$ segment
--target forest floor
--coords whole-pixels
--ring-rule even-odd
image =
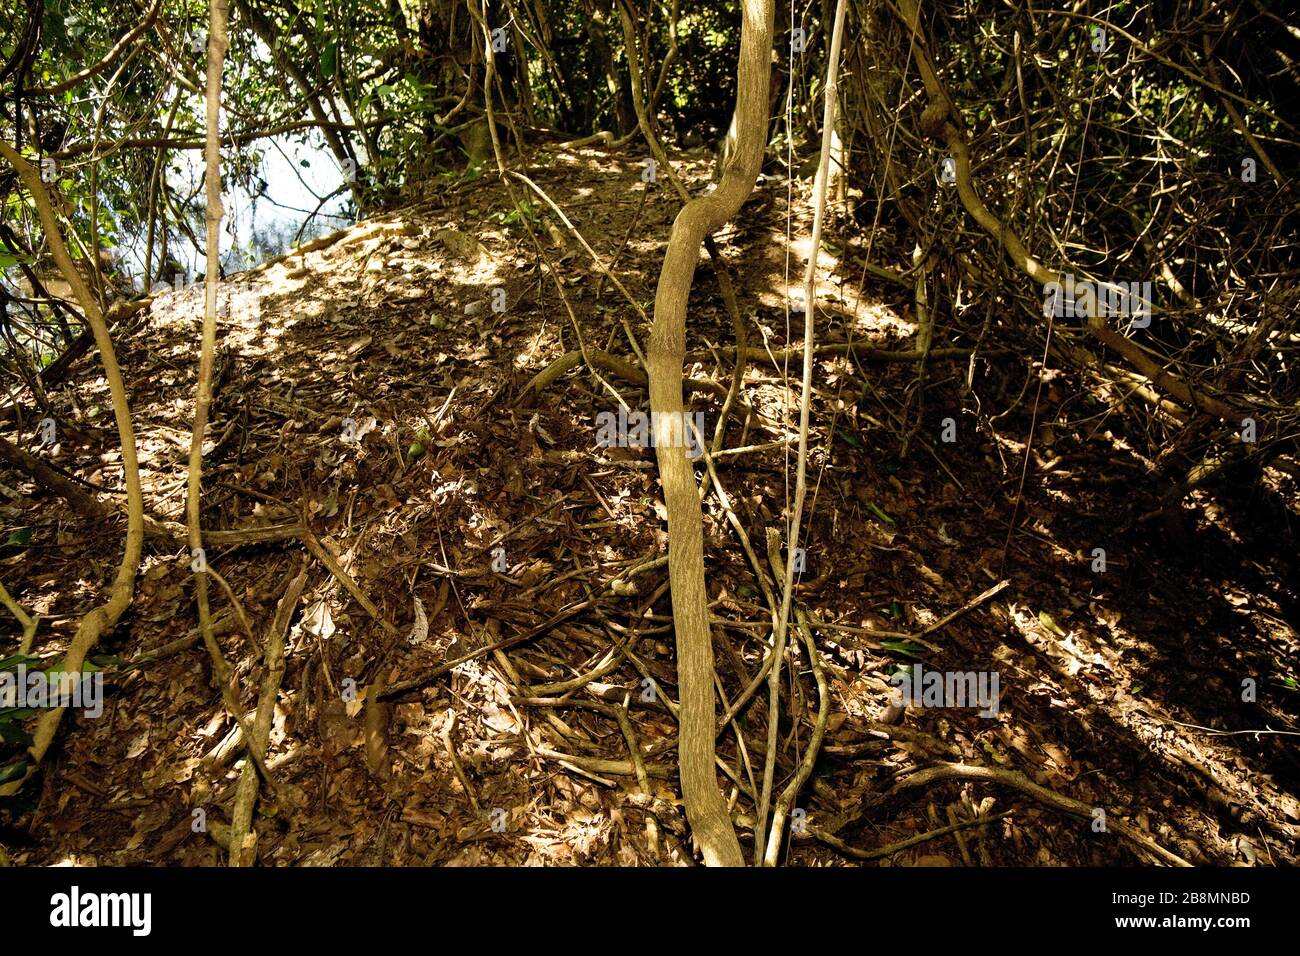
[[[290,640],[268,758],[277,787],[255,818],[262,865],[650,864],[691,860],[675,786],[674,722],[661,702],[641,700],[646,676],[676,698],[665,565],[666,530],[652,450],[595,447],[597,413],[618,409],[602,382],[583,369],[525,395],[530,378],[579,344],[552,277],[502,182],[492,173],[431,186],[429,198],[245,276],[261,307],[235,307],[222,326],[205,473],[205,529],[280,527],[301,517],[374,606],[374,615],[297,539],[208,549],[256,633],[245,633],[220,588],[211,588],[221,641],[253,710],[265,632],[287,583],[306,562],[310,578]],[[1300,719],[1296,656],[1300,609],[1295,483],[1268,472],[1259,482],[1196,492],[1186,512],[1191,539],[1173,544],[1159,521],[1155,469],[1125,441],[1123,415],[1066,371],[998,355],[958,361],[931,361],[920,406],[915,363],[856,361],[841,352],[818,361],[802,605],[816,612],[832,698],[825,748],[800,802],[808,825],[788,855],[796,866],[855,863],[818,833],[866,851],[982,813],[997,819],[887,855],[882,865],[1117,865],[1149,860],[1130,839],[1003,784],[950,779],[891,791],[911,771],[943,760],[1005,769],[1106,814],[1194,864],[1297,864],[1300,776],[1293,735]],[[107,704],[99,720],[69,712],[43,773],[16,802],[1,840],[15,864],[219,864],[225,853],[194,821],[227,822],[239,755],[196,628],[189,549],[164,536],[149,538],[132,608],[103,643]],[[43,615],[35,652],[54,659],[106,587],[120,558],[124,520],[83,518],[12,470],[0,472],[3,526],[31,531],[0,549],[0,577],[26,607]],[[147,511],[181,522],[202,302],[199,288],[163,296],[115,332],[137,430]],[[530,172],[648,312],[677,200],[666,184],[644,184],[640,154],[547,145]],[[732,268],[753,346],[783,347],[803,326],[785,307],[807,255],[809,184],[773,173],[717,241]],[[732,697],[761,664],[767,614],[744,553],[712,493],[704,503],[707,562],[720,678]],[[916,331],[910,291],[862,279],[863,252],[831,227],[822,261],[820,339],[908,350]],[[623,322],[646,344],[648,329],[563,225],[515,180],[588,346],[629,355]],[[105,383],[91,354],[50,398],[68,428],[50,460],[91,485],[116,484],[120,460]],[[778,446],[717,459],[718,478],[760,556],[793,491],[793,456]],[[726,447],[779,443],[797,421],[799,368],[751,360]],[[890,671],[918,663],[926,670],[998,673],[999,712],[924,707],[888,714]],[[690,375],[729,384],[731,325],[706,255],[701,257],[689,314]],[[528,641],[468,661],[379,707],[344,698],[413,679],[491,642],[528,633]],[[643,793],[613,711],[626,702],[652,793]],[[782,723],[781,787],[811,729]],[[765,738],[766,690],[741,721],[750,755]],[[696,191],[709,181],[712,158],[681,156],[680,171]],[[707,388],[687,395],[713,432],[721,397]],[[800,710],[816,713],[806,656],[795,656]],[[602,369],[602,377],[644,410],[645,392]],[[742,765],[731,731],[718,747],[729,767]],[[927,633],[1006,578],[1003,589]],[[188,634],[186,648],[144,659]],[[582,692],[563,683],[597,670]],[[884,231],[872,259],[894,252]]]

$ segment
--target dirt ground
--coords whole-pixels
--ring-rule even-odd
[[[255,633],[246,633],[222,588],[211,589],[222,644],[253,710],[266,630],[287,583],[306,562],[308,582],[290,637],[268,760],[277,786],[256,815],[261,865],[684,864],[692,858],[675,783],[674,721],[660,698],[643,700],[647,677],[675,699],[666,566],[666,530],[652,450],[595,447],[596,414],[617,409],[606,383],[644,410],[645,389],[581,369],[526,393],[529,379],[565,353],[585,347],[629,355],[625,323],[646,343],[643,321],[559,219],[518,180],[521,212],[495,174],[431,184],[426,200],[253,273],[222,326],[205,475],[206,529],[277,527],[301,517],[376,609],[374,614],[295,538],[208,549]],[[1161,490],[1114,403],[1062,369],[992,352],[991,338],[974,358],[928,362],[922,405],[915,364],[826,355],[818,364],[802,606],[815,611],[831,700],[825,747],[800,801],[802,828],[788,855],[793,865],[857,865],[854,855],[983,813],[993,819],[872,860],[881,865],[1131,865],[1151,858],[1121,833],[1002,784],[954,779],[895,789],[914,770],[943,760],[1013,770],[1200,865],[1295,865],[1299,815],[1296,500],[1295,480],[1274,473],[1198,491],[1184,509],[1185,536],[1152,519]],[[132,609],[101,645],[107,707],[99,720],[69,713],[43,773],[14,801],[0,839],[15,864],[216,865],[241,757],[198,639],[190,553],[165,535],[149,538]],[[7,528],[31,528],[30,542],[0,548],[0,578],[41,619],[35,652],[55,658],[114,575],[125,520],[85,519],[14,471],[1,471],[0,512]],[[135,417],[148,512],[182,522],[202,289],[165,295],[114,331]],[[548,146],[529,171],[647,312],[677,200],[666,184],[644,184],[640,154]],[[784,309],[807,255],[807,183],[773,172],[718,241],[734,274],[752,345],[776,349],[801,336],[802,320]],[[909,291],[863,278],[861,250],[831,227],[821,266],[819,340],[908,350],[916,322]],[[768,615],[739,541],[712,493],[704,508],[718,672],[730,700],[761,665]],[[117,494],[120,461],[106,386],[91,354],[50,400],[72,424],[50,461],[106,493]],[[793,493],[793,456],[778,445],[717,459],[717,477],[760,556]],[[731,373],[731,325],[707,256],[702,255],[689,311],[689,375],[719,383],[688,395],[712,432]],[[797,422],[799,369],[751,359],[726,447],[777,444]],[[998,672],[1001,702],[995,717],[952,708],[887,713],[891,670],[917,663],[928,670]],[[818,693],[801,650],[792,686],[808,719],[782,723],[778,793],[808,741]],[[361,700],[492,642],[527,634],[528,640],[460,665],[379,707]],[[719,738],[719,755],[740,773],[766,738],[766,692],[744,716],[745,757],[730,730]],[[712,158],[680,156],[680,171],[697,188],[710,179]],[[628,734],[640,749],[645,778],[631,771]],[[971,348],[938,328],[934,345]],[[1007,586],[945,623],[1005,578]],[[923,635],[923,643],[865,632]]]

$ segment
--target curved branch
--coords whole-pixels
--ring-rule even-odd
[[[121,38],[100,61],[82,70],[73,76],[51,86],[26,89],[26,95],[39,96],[51,96],[60,94],[77,86],[114,65],[119,58],[153,25],[161,11],[163,0],[155,0],[154,4],[141,22]]]
[[[1034,281],[1045,286],[1064,283],[1066,277],[1046,267],[1032,256],[1018,235],[989,210],[974,188],[970,153],[966,144],[959,114],[943,87],[925,49],[919,23],[919,10],[916,0],[898,0],[899,13],[912,34],[912,53],[930,101],[921,118],[921,132],[945,142],[954,162],[957,191],[962,204],[981,227],[1001,244],[1016,267]],[[1239,411],[1232,404],[1194,389],[1181,379],[1169,372],[1143,350],[1140,345],[1110,328],[1098,307],[1099,296],[1091,296],[1087,303],[1089,331],[1102,343],[1120,354],[1135,368],[1179,402],[1222,418],[1233,418]]]
[[[683,442],[658,441],[656,452],[668,515],[670,580],[677,649],[680,710],[679,769],[687,818],[707,864],[741,866],[744,859],[714,771],[714,670],[704,574],[702,513],[697,484]],[[674,222],[658,285],[648,357],[651,411],[658,421],[684,422],[682,395],[686,307],[703,239],[733,217],[751,192],[759,174],[765,144],[774,12],[774,0],[744,0],[735,112],[732,123],[738,146],[715,190],[686,204]]]
[[[260,139],[317,127],[346,131],[381,125],[398,118],[389,116],[364,124],[353,124],[331,121],[302,120],[283,123],[270,128],[225,136],[223,142],[231,145],[242,146]],[[177,139],[165,137],[129,137],[110,144],[112,151],[135,148],[205,149],[205,139]],[[72,145],[59,152],[47,154],[52,158],[64,160],[75,158],[95,151],[95,144],[87,142]]]
[[[55,262],[72,288],[90,326],[103,363],[122,449],[122,463],[128,503],[128,525],[123,557],[106,603],[90,611],[82,620],[61,665],[64,670],[80,674],[84,660],[103,634],[112,629],[131,602],[143,542],[144,512],[135,441],[128,400],[107,324],[96,300],[69,255],[50,196],[36,169],[6,142],[0,139],[0,156],[13,166],[33,197]],[[24,776],[0,787],[0,797],[15,794],[36,769],[52,742],[65,708],[59,707],[48,710],[40,716],[29,752],[31,761]]]

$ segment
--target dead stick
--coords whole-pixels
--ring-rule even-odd
[[[895,784],[881,799],[887,798],[890,794],[950,778],[986,781],[1010,786],[1048,806],[1085,819],[1093,819],[1095,808],[1032,782],[1022,772],[958,763],[941,763],[916,772]],[[1112,817],[1107,819],[1107,826],[1157,858],[1174,866],[1189,867],[1190,863],[1159,845],[1136,829]]]
[[[397,628],[388,621],[351,576],[313,534],[310,530],[303,527],[301,531],[301,539],[310,552],[319,559],[340,583],[385,630],[394,635],[399,633]]]
[[[264,675],[252,732],[247,738],[248,754],[264,755],[267,746],[276,697],[285,670],[284,657],[285,636],[306,582],[307,568],[305,562],[298,574],[289,584],[277,608],[267,638]],[[249,865],[254,854],[244,852],[258,790],[258,778],[251,760],[244,768],[237,789],[230,833],[230,865],[234,867]]]
[[[814,837],[839,851],[857,859],[868,860],[887,857],[907,848],[968,828],[979,826],[1002,819],[1012,814],[1015,811],[1004,811],[996,815],[963,821],[933,830],[872,850],[865,850],[854,847],[829,833],[813,826],[807,826],[808,832]]]
[[[454,710],[449,710],[440,735],[452,764],[454,773],[465,792],[475,817],[482,817],[482,811],[475,792],[471,783],[465,773],[454,744],[453,737],[457,722],[457,717]]]
[[[568,606],[541,624],[521,634],[495,642],[433,668],[414,678],[392,685],[380,695],[380,699],[387,699],[424,686],[463,663],[484,656],[489,653],[532,640],[572,617],[596,604],[596,599],[588,599]]]
[[[60,473],[57,469],[3,438],[0,438],[0,458],[28,475],[41,485],[61,497],[79,514],[97,517],[110,510],[107,506],[82,489],[72,480]]]
[[[953,620],[967,613],[1007,588],[1010,584],[1010,579],[1004,579],[975,598],[958,610],[953,612],[921,631],[919,636],[923,637],[940,629]]]
[[[38,625],[39,615],[32,618],[16,600],[12,598],[1,582],[0,584],[0,600],[11,612],[17,618],[23,629],[23,636],[21,640],[19,653],[24,655],[29,654]]]

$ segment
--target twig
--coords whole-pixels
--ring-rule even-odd
[[[235,615],[245,634],[251,639],[255,634],[241,605],[227,581],[209,565],[207,572],[220,586],[230,601]],[[214,622],[209,622],[209,629],[213,626]]]
[[[196,626],[183,637],[159,646],[152,650],[142,652],[126,663],[125,668],[132,669],[162,659],[190,648],[200,642],[200,631]],[[233,614],[219,616],[212,621],[212,630],[215,635],[223,635],[234,621]]]
[[[924,637],[940,629],[953,620],[967,613],[1006,589],[1010,584],[1010,579],[1004,579],[982,593],[962,607],[922,630],[919,636]],[[917,636],[913,636],[911,640],[917,640]]]
[[[815,285],[825,214],[828,173],[838,106],[838,77],[845,11],[845,0],[837,0],[830,50],[827,58],[822,137],[818,168],[814,183],[813,221],[809,255],[804,276],[804,334],[799,436],[794,503],[786,542],[787,554],[780,609],[775,622],[773,666],[769,676],[768,742],[762,787],[755,822],[755,861],[774,866],[776,847],[768,841],[766,857],[762,857],[767,812],[776,767],[781,665],[793,599],[798,547],[807,490],[807,468],[811,397],[814,359],[814,341],[816,306]]]
[[[610,280],[637,313],[643,324],[649,324],[648,318],[640,303],[636,301],[617,277],[589,244],[563,211],[540,187],[524,174],[512,170],[508,173],[520,180],[540,196],[568,228],[591,258],[602,274]],[[645,363],[645,356],[641,351],[631,329],[626,328],[629,341],[643,366]]]
[[[482,812],[475,791],[465,773],[452,739],[457,723],[457,716],[454,710],[449,709],[440,735],[452,764],[454,773],[462,786],[472,809],[476,817],[480,817]]]
[[[305,562],[296,577],[292,579],[277,607],[267,638],[264,675],[251,734],[247,736],[247,752],[260,758],[266,751],[276,698],[285,669],[284,658],[285,636],[307,580],[307,566]],[[232,817],[230,847],[230,867],[249,866],[255,857],[255,837],[249,841],[251,821],[258,790],[258,777],[254,769],[254,760],[245,766],[238,785]]]
[[[545,747],[538,747],[533,751],[539,756],[559,761],[589,776],[598,773],[610,774],[617,776],[637,776],[637,769],[632,761],[579,756],[558,752]],[[646,775],[661,779],[669,778],[672,774],[671,768],[659,765],[645,765]],[[601,780],[606,786],[614,786],[613,782]]]
[[[1095,808],[1032,782],[1022,772],[958,763],[940,763],[909,775],[897,783],[881,799],[903,790],[926,786],[938,781],[952,778],[1000,783],[1012,787],[1050,807],[1089,820],[1093,819]],[[1129,840],[1155,858],[1174,866],[1189,867],[1190,863],[1156,843],[1138,830],[1111,816],[1107,818],[1107,827]]]
[[[543,623],[521,634],[492,643],[433,668],[410,680],[399,682],[389,687],[380,695],[380,699],[388,699],[424,686],[467,661],[476,659],[494,651],[530,641],[547,632],[560,623],[586,610],[597,603],[597,599],[588,599],[569,605]]]
[[[320,560],[337,580],[386,631],[392,635],[400,634],[395,625],[389,622],[352,577],[308,528],[300,527],[300,538],[309,551]]]
[[[959,825],[961,821],[953,805],[951,804],[945,807],[945,815],[950,826],[957,827],[953,832],[955,842],[966,866],[974,866],[974,860],[969,849],[966,838]]]
[[[1153,714],[1139,707],[1135,710],[1154,720],[1200,731],[1215,736],[1234,736],[1239,735],[1254,736],[1265,735],[1296,736],[1300,737],[1300,732],[1287,730],[1274,730],[1269,728],[1232,731],[1226,731],[1180,721],[1174,719]]]
[[[1006,818],[1016,811],[1008,810],[995,815],[962,821],[901,840],[876,849],[864,850],[852,846],[832,834],[811,825],[806,826],[810,835],[845,854],[863,860],[869,860],[887,857],[907,848],[968,828],[980,826]]]
[[[30,616],[17,601],[12,598],[1,582],[0,584],[0,600],[17,618],[23,629],[23,636],[21,640],[19,654],[26,655],[30,652],[39,621],[39,614],[35,617]]]
[[[765,866],[771,867],[776,865],[786,818],[799,793],[811,774],[821,747],[829,715],[830,693],[814,637],[803,609],[796,609],[796,616],[799,630],[803,638],[819,693],[819,707],[813,734],[794,777],[783,792],[774,809],[764,861]],[[775,763],[775,753],[768,753],[769,762]]]

